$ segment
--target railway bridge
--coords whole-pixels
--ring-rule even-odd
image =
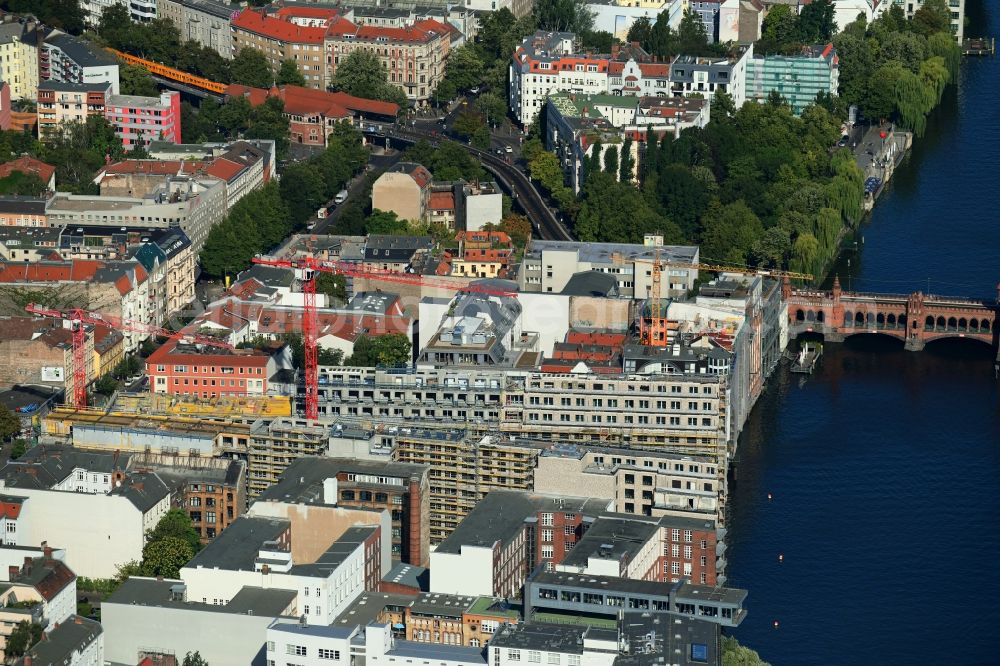
[[[786,277],[783,287],[783,295],[788,305],[789,335],[793,338],[805,333],[822,334],[827,341],[838,342],[854,335],[875,334],[887,335],[902,340],[907,350],[918,351],[928,342],[946,338],[964,338],[998,346],[998,323],[1000,308],[1000,284],[997,300],[972,299],[924,294],[920,291],[909,294],[881,294],[843,291],[837,277],[831,291],[794,290]]]

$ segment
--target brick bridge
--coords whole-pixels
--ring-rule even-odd
[[[903,340],[907,350],[921,350],[927,342],[947,338],[965,338],[978,340],[991,345],[998,345],[998,301],[979,300],[927,295],[917,292],[908,295],[843,292],[837,277],[831,291],[816,291],[794,290],[786,277],[783,287],[783,296],[788,304],[789,334],[792,338],[807,332],[822,334],[828,341],[839,342],[852,335],[867,334],[883,334]]]

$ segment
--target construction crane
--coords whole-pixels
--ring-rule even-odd
[[[73,403],[76,408],[86,407],[87,402],[86,353],[86,325],[103,326],[117,331],[146,334],[157,337],[180,338],[199,344],[232,349],[232,345],[208,336],[175,332],[155,326],[78,308],[63,310],[51,308],[31,303],[26,306],[25,311],[39,316],[71,322],[74,388]]]
[[[373,268],[354,263],[319,259],[309,256],[281,259],[258,256],[253,259],[253,264],[292,269],[300,281],[304,298],[303,334],[305,394],[305,415],[308,420],[317,420],[319,415],[318,382],[318,362],[317,339],[318,320],[316,302],[316,273],[321,272],[394,283],[433,287],[489,295],[516,297],[516,291],[478,285],[464,284],[432,277]]]
[[[644,345],[653,346],[666,344],[669,322],[662,314],[662,272],[664,268],[678,267],[679,268],[766,276],[805,280],[812,280],[814,276],[810,274],[770,269],[763,269],[703,263],[675,262],[666,262],[661,260],[661,250],[657,246],[652,260],[625,257],[621,252],[612,253],[613,264],[621,265],[629,262],[652,265],[651,273],[652,281],[650,293],[650,312],[648,324],[644,313],[640,313],[640,339]],[[638,283],[633,279],[633,284]]]

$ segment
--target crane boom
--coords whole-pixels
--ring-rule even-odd
[[[73,368],[74,383],[73,392],[73,405],[78,408],[85,407],[87,402],[86,390],[87,386],[86,371],[86,338],[85,325],[103,326],[113,330],[146,334],[158,337],[181,338],[201,344],[232,349],[232,345],[208,336],[175,332],[158,327],[80,308],[64,310],[51,308],[31,303],[24,308],[27,312],[44,317],[68,321],[72,324]]]
[[[316,273],[321,272],[393,283],[425,286],[490,295],[516,297],[515,291],[490,286],[463,284],[428,276],[372,268],[349,262],[323,260],[308,256],[286,259],[258,256],[252,259],[254,264],[296,270],[302,285],[304,308],[303,325],[305,403],[305,417],[310,420],[318,420],[318,357],[317,342],[318,316],[316,304]]]

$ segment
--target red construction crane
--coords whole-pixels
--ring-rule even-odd
[[[86,407],[87,398],[86,391],[87,386],[86,371],[86,338],[85,325],[105,326],[110,329],[124,332],[141,333],[157,337],[180,338],[201,344],[232,349],[232,345],[208,336],[175,332],[155,326],[78,308],[65,310],[50,308],[30,303],[24,310],[36,315],[72,322],[73,369],[74,385],[73,405],[78,408]]]
[[[296,271],[301,282],[304,299],[303,333],[306,419],[318,419],[318,360],[317,343],[316,272],[323,272],[350,277],[356,277],[394,283],[417,285],[492,295],[516,297],[516,291],[460,283],[435,277],[371,268],[356,263],[322,260],[312,257],[297,257],[290,259],[255,257],[253,263],[262,265],[292,269]]]

